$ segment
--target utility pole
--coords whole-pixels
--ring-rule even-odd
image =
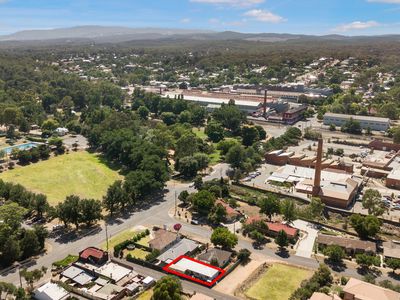
[[[21,266],[19,263],[18,268],[19,280],[20,284],[20,288],[23,288],[22,284],[21,271]]]
[[[108,229],[107,222],[105,222],[105,226],[106,242],[106,248],[108,254],[109,251],[109,246],[108,233]]]

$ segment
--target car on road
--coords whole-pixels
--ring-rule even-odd
[[[191,224],[195,225],[199,225],[200,224],[198,220],[194,219],[192,219],[191,222]]]

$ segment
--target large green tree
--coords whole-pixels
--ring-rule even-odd
[[[215,229],[214,230],[211,236],[211,242],[216,246],[220,246],[224,248],[231,249],[235,247],[238,241],[238,237],[233,233],[230,232],[227,228],[223,227],[219,227]]]
[[[154,291],[151,300],[181,300],[182,298],[181,296],[182,288],[181,284],[178,278],[171,276],[166,276],[157,281],[157,282],[154,288]]]

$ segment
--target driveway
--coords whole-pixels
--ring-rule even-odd
[[[304,232],[305,232],[305,234],[297,244],[296,255],[301,257],[310,258],[313,252],[314,243],[318,233],[318,229],[316,229],[315,225],[311,223],[301,220],[296,220],[293,222],[293,226],[298,229]]]

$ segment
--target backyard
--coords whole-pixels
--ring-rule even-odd
[[[303,280],[308,278],[312,275],[311,271],[299,268],[281,264],[273,264],[258,278],[254,282],[249,289],[245,292],[245,296],[251,299],[256,299],[263,300],[261,299],[276,300],[284,300],[289,299],[291,294],[298,288]]]
[[[105,194],[109,186],[116,180],[123,177],[103,163],[98,155],[87,153],[89,152],[73,152],[71,153],[62,155],[43,161],[26,166],[17,168],[0,174],[0,178],[7,182],[18,183],[22,185],[33,192],[46,194],[51,205],[54,205],[64,200],[66,196],[74,194],[84,198],[88,198],[101,199]]]

